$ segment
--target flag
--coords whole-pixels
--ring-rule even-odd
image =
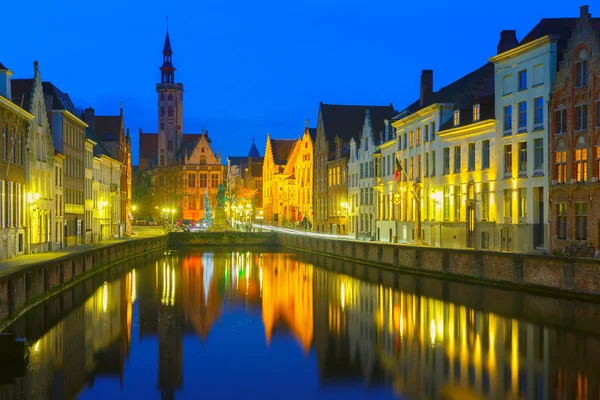
[[[399,181],[400,177],[400,172],[402,171],[402,167],[398,159],[396,157],[395,159],[396,163],[395,174],[395,181]]]

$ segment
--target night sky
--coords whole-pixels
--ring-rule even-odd
[[[225,162],[225,155],[246,155],[254,136],[262,155],[267,133],[277,138],[292,138],[301,134],[307,117],[315,127],[319,103],[394,105],[399,111],[418,97],[421,69],[433,69],[435,90],[482,65],[494,54],[501,29],[516,29],[519,40],[543,17],[578,17],[580,3],[561,0],[508,0],[490,3],[482,1],[429,2],[390,0],[359,1],[351,0],[250,1],[114,0],[87,2],[64,0],[58,2],[34,0],[26,5],[15,1],[4,2],[2,6],[4,36],[0,43],[0,61],[12,70],[17,78],[30,78],[33,73],[33,61],[38,59],[43,79],[51,81],[71,96],[77,107],[94,107],[99,115],[118,114],[120,101],[124,102],[126,123],[132,134],[134,166],[138,161],[138,130],[157,132],[157,102],[155,85],[159,80],[167,14],[177,81],[184,84],[184,133],[198,133],[204,125],[212,139],[215,152],[220,150]],[[592,15],[600,11],[591,7]]]

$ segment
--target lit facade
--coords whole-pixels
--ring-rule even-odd
[[[556,72],[557,60],[557,41],[560,37],[549,34],[539,35],[543,30],[534,28],[519,44],[514,37],[508,46],[503,47],[501,43],[507,39],[503,36],[498,47],[498,54],[490,59],[495,68],[495,96],[496,132],[493,151],[497,156],[498,160],[495,189],[493,193],[495,197],[498,217],[494,250],[521,252],[549,251],[548,194],[548,106],[549,98]]]
[[[285,186],[287,201],[291,200],[290,196],[293,196],[295,201],[296,193],[291,193],[296,190],[295,183],[285,182],[285,180],[294,180],[293,175],[295,171],[295,160],[291,160],[292,151],[296,147],[297,139],[272,139],[269,133],[267,140],[264,156],[263,171],[263,200],[264,222],[268,224],[281,224],[284,214],[288,213],[288,221],[291,221],[291,207],[294,207],[295,203],[284,203],[284,195],[283,191]]]
[[[22,107],[34,116],[27,133],[27,157],[25,161],[26,178],[28,195],[26,208],[27,214],[26,223],[29,227],[26,252],[30,254],[49,251],[55,248],[55,244],[61,240],[54,240],[55,236],[62,234],[62,226],[57,227],[55,220],[55,200],[54,181],[55,177],[54,164],[54,150],[50,128],[47,115],[41,78],[38,63],[34,61],[34,79],[20,79],[11,81],[13,101],[17,104],[22,104]]]
[[[295,174],[297,190],[297,210],[295,210],[297,214],[296,220],[299,222],[304,220],[304,218],[312,224],[313,218],[313,176],[314,148],[313,144],[316,133],[316,129],[308,127],[308,119],[303,134],[298,145],[298,154],[296,158]]]
[[[65,246],[64,237],[64,189],[63,185],[64,179],[64,165],[65,157],[59,152],[55,151],[53,156],[54,160],[54,205],[53,213],[54,215],[53,240],[54,249],[61,249]]]
[[[34,120],[34,116],[14,103],[11,92],[11,81],[12,71],[0,64],[0,164],[0,260],[14,257],[25,253],[26,235],[26,207],[27,203],[25,157],[25,144],[29,125]]]
[[[597,51],[600,35],[597,27],[595,28],[587,6],[582,6],[580,16],[577,20],[564,50],[553,87],[550,108],[550,192],[552,249],[560,251],[568,244],[590,242],[595,249],[600,248],[600,76],[600,56]]]

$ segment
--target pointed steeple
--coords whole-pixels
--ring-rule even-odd
[[[257,159],[261,157],[256,145],[255,144],[254,138],[253,138],[251,147],[247,156],[255,159]]]
[[[174,76],[175,69],[172,64],[172,56],[173,52],[171,47],[169,33],[167,28],[166,35],[163,50],[163,63],[160,68],[161,72],[161,83],[175,83]]]

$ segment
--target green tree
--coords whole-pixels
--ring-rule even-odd
[[[214,218],[212,206],[210,202],[208,187],[205,192],[204,201],[204,211],[205,211],[203,220],[202,221],[204,227],[207,228],[213,225],[214,221]]]

